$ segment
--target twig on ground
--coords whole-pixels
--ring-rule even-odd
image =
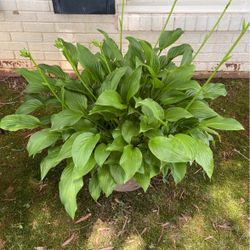
[[[241,153],[241,152],[236,149],[232,150],[237,153],[243,157],[245,159],[249,161],[250,161],[250,159],[246,156]]]

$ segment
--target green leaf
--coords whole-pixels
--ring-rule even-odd
[[[153,122],[152,117],[149,117],[144,115],[140,117],[140,128],[139,133],[144,133],[150,130],[159,128],[161,124],[160,123],[159,121],[155,120]]]
[[[108,146],[106,150],[109,151],[116,151],[123,152],[123,148],[127,145],[126,144],[122,136],[120,135],[115,138],[114,139],[112,143]]]
[[[188,112],[188,111],[183,108],[178,107],[175,107],[167,109],[165,113],[165,117],[167,121],[174,122],[184,118],[188,118],[192,117],[192,114]]]
[[[106,144],[102,143],[98,145],[95,150],[94,155],[96,163],[100,166],[102,166],[106,160],[109,156],[111,152],[107,151],[106,151],[108,146]]]
[[[23,103],[19,107],[16,111],[16,114],[29,114],[33,112],[39,108],[43,106],[43,104],[40,100],[33,98],[28,100],[27,100]]]
[[[243,126],[237,121],[235,119],[229,118],[224,118],[220,116],[217,116],[217,117],[209,119],[208,119],[201,121],[200,126],[203,127],[207,127],[216,129],[221,130],[244,130]]]
[[[142,154],[139,148],[135,147],[131,146],[133,145],[129,145],[124,148],[123,153],[120,160],[120,164],[123,169],[125,172],[126,177],[125,178],[125,182],[126,182],[131,178],[133,177],[135,173],[139,170],[142,164]]]
[[[41,175],[41,180],[43,180],[46,176],[49,171],[60,163],[60,158],[59,160],[58,155],[60,151],[60,146],[49,151],[47,155],[42,161],[40,165]]]
[[[104,82],[103,83],[101,87],[101,92],[105,91],[106,90],[116,90],[123,76],[124,76],[128,69],[128,67],[121,67],[116,69],[108,75]]]
[[[85,166],[89,160],[92,153],[96,145],[100,139],[100,134],[94,134],[89,132],[85,132],[76,137],[72,147],[72,156],[75,166],[75,168],[80,168]]]
[[[182,181],[185,176],[187,168],[187,167],[186,163],[175,163],[171,164],[171,172],[175,182],[177,184]]]
[[[137,183],[143,188],[144,192],[146,192],[150,185],[151,179],[149,175],[148,174],[144,174],[136,173],[134,177]]]
[[[225,85],[221,83],[208,83],[207,85],[203,87],[202,92],[203,99],[204,98],[206,98],[214,100],[220,96],[226,96],[227,94],[227,92],[225,88]]]
[[[67,42],[60,38],[56,41],[58,41],[63,44],[62,49],[63,53],[68,62],[72,62],[72,64],[76,67],[78,63],[78,58],[76,46],[71,43]]]
[[[126,98],[127,102],[139,91],[140,85],[141,76],[142,72],[142,68],[140,67],[136,69],[128,79],[126,82]],[[123,86],[125,86],[125,82],[124,81]]]
[[[60,135],[59,133],[51,131],[50,129],[44,129],[42,130],[37,132],[32,135],[29,140],[27,145],[27,149],[29,153],[29,156],[33,156],[40,152],[44,149],[50,146],[56,142],[59,139]]]
[[[59,193],[61,201],[63,204],[67,212],[70,216],[73,220],[74,219],[76,210],[77,210],[77,203],[76,198],[78,193],[81,189],[83,186],[83,182],[82,178],[76,179],[75,180],[73,172],[74,168],[74,166],[75,165],[71,164],[66,167],[62,173],[59,184]]]
[[[50,65],[44,64],[40,64],[38,65],[40,69],[44,72],[46,73],[44,74],[49,74],[59,78],[64,79],[68,78],[68,76],[62,69],[62,68],[57,65]]]
[[[82,114],[78,112],[77,112],[67,109],[64,110],[56,114],[51,117],[52,129],[55,130],[59,130],[64,128],[68,126],[71,126],[78,122],[82,117]]]
[[[72,156],[72,147],[74,142],[78,135],[80,135],[80,132],[75,132],[77,133],[72,134],[66,141],[62,146],[60,151],[58,155],[58,158],[61,160],[68,159],[66,158],[71,158]]]
[[[213,153],[209,146],[202,142],[197,140],[195,145],[196,149],[196,153],[195,160],[198,164],[202,166],[203,170],[205,171],[209,178],[211,178],[213,173],[214,167]]]
[[[120,96],[116,91],[112,90],[106,90],[99,96],[95,104],[95,105],[104,106],[112,107],[117,109],[120,110],[126,109],[126,105],[122,104],[122,101]]]
[[[181,65],[188,64],[190,64],[192,61],[192,57],[193,51],[192,47],[188,44],[183,44],[175,47],[173,47],[169,50],[167,55],[168,63],[178,56],[182,56],[182,58]]]
[[[159,100],[161,104],[165,105],[169,105],[173,104],[178,103],[188,98],[188,96],[184,93],[180,91],[174,90],[163,90]]]
[[[40,75],[38,71],[30,71],[24,68],[21,68],[16,70],[17,72],[18,73],[22,75],[29,84],[27,85],[25,89],[25,93],[30,93],[28,94],[36,93],[40,94],[42,92],[48,92],[48,88],[44,85],[44,81]]]
[[[150,139],[149,144],[149,148],[152,153],[160,160],[165,162],[174,163],[193,161],[195,156],[195,153],[193,148],[194,140],[193,138],[187,135],[183,134],[179,134],[168,138],[166,137],[160,136]]]
[[[182,29],[178,28],[176,30],[172,31],[164,31],[161,35],[159,42],[159,48],[162,50],[168,47],[172,44],[176,42],[184,32]]]
[[[111,175],[109,170],[109,166],[105,165],[101,167],[98,172],[98,179],[99,185],[103,192],[105,193],[106,197],[110,196],[110,195],[113,191],[116,185],[116,184],[113,179]]]
[[[77,178],[75,179],[80,178],[86,175],[92,171],[96,165],[96,162],[93,156],[94,155],[91,155],[87,163],[86,164],[81,166],[82,167],[76,167],[75,165],[74,172],[74,177]]]
[[[115,166],[114,164],[109,166],[110,168],[110,173],[113,178],[117,184],[121,185],[125,183],[125,173],[123,169],[121,168],[122,167],[116,164]]]
[[[138,127],[137,123],[127,120],[122,124],[121,133],[122,131],[122,135],[124,139],[127,143],[130,143],[132,138],[133,137],[138,135],[139,133],[139,125]]]
[[[112,55],[112,59],[115,60],[121,61],[123,60],[123,56],[120,50],[115,42],[112,38],[110,38],[108,34],[102,30],[98,29],[98,31],[104,35],[105,39],[105,41],[110,50],[110,51]]]
[[[177,86],[180,84],[184,84],[189,82],[193,76],[194,75],[195,67],[194,65],[187,65],[186,64],[179,67],[174,67],[173,69],[167,70],[164,71],[165,75],[163,78],[163,80],[167,85],[166,84],[166,89],[175,89],[175,86]]]
[[[205,103],[201,101],[197,100],[190,106],[188,110],[193,116],[197,118],[204,119],[212,117],[219,115]]]
[[[14,114],[15,115],[8,115],[1,119],[0,124],[0,128],[4,130],[13,131],[17,131],[23,129],[33,129],[39,127],[41,124],[39,120],[35,117],[30,115]]]
[[[164,111],[162,107],[156,102],[152,99],[148,98],[141,101],[139,101],[136,103],[136,107],[142,106],[142,112],[149,118],[153,118],[157,120],[162,121],[164,118]],[[153,121],[153,120],[154,119],[150,120]]]
[[[69,91],[65,91],[65,103],[70,110],[80,113],[84,113],[86,110],[88,105],[87,104],[87,99],[84,95],[77,93]]]
[[[92,77],[97,80],[99,81],[103,79],[103,72],[101,68],[100,61],[99,63],[98,59],[89,49],[82,45],[78,43],[77,44],[77,49],[79,61],[82,66],[90,72]]]
[[[98,178],[98,177],[96,174],[92,176],[89,181],[89,192],[92,198],[96,201],[99,199],[101,193],[101,189],[99,185]]]

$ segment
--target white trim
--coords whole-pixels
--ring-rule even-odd
[[[204,0],[179,0],[173,12],[177,14],[180,13],[219,13],[223,11],[225,4],[229,1],[225,0],[207,0],[207,3],[204,3]],[[166,13],[170,11],[172,1],[168,1],[166,4],[166,0],[162,1],[162,0],[149,1],[143,0],[128,0],[125,8],[127,14],[131,13],[138,14],[157,14]],[[228,9],[227,13],[249,13],[250,1],[248,0],[235,0]],[[121,6],[122,5],[118,4],[118,12],[121,12]]]

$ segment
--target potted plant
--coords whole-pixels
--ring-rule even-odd
[[[179,183],[184,177],[188,167],[195,162],[200,165],[210,179],[214,168],[213,154],[210,145],[218,134],[217,130],[243,130],[242,125],[234,119],[222,117],[209,106],[208,101],[227,94],[222,83],[211,83],[212,79],[223,63],[228,60],[231,52],[250,26],[243,21],[241,33],[209,78],[202,86],[192,78],[195,71],[193,49],[189,44],[172,46],[183,33],[181,29],[170,31],[165,30],[176,1],[175,1],[155,46],[144,40],[128,37],[129,45],[127,52],[122,54],[122,38],[123,22],[121,17],[121,30],[120,49],[108,34],[100,30],[104,37],[103,41],[92,41],[99,50],[95,55],[89,49],[78,43],[74,45],[61,39],[57,39],[55,46],[60,49],[74,71],[76,78],[72,78],[58,66],[38,65],[30,52],[24,49],[20,52],[22,56],[31,60],[35,70],[21,69],[17,70],[28,82],[24,91],[25,100],[15,113],[2,118],[0,124],[1,129],[12,131],[29,129],[33,132],[26,147],[31,157],[46,150],[47,155],[41,162],[41,179],[44,179],[49,171],[61,162],[65,162],[65,167],[62,172],[59,184],[60,198],[70,216],[74,218],[77,207],[76,197],[83,185],[83,177],[89,175],[88,189],[90,194],[96,201],[102,192],[108,197],[117,186],[134,179],[146,192],[150,184],[151,178],[171,172],[175,182]],[[200,47],[199,52],[219,22],[217,22]],[[173,60],[177,57],[181,57],[181,62],[177,65]],[[78,69],[80,64],[84,70]],[[227,6],[219,19],[223,16]]]

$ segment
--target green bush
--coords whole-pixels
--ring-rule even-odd
[[[58,66],[38,65],[30,53],[26,50],[21,50],[21,55],[30,59],[35,66],[35,70],[20,69],[16,70],[25,78],[28,83],[24,91],[25,99],[22,105],[17,109],[16,114],[9,115],[1,119],[0,128],[11,131],[16,131],[22,129],[29,129],[34,132],[28,142],[27,149],[31,157],[47,149],[47,155],[41,162],[41,179],[44,179],[49,171],[60,163],[65,161],[65,166],[59,184],[60,198],[70,216],[74,218],[77,207],[76,198],[77,194],[83,186],[83,179],[84,175],[89,175],[89,193],[96,201],[102,192],[108,197],[112,192],[117,184],[124,184],[133,177],[145,191],[149,187],[151,178],[157,175],[166,176],[170,171],[176,183],[180,182],[184,177],[188,168],[195,162],[201,166],[210,179],[214,168],[213,154],[210,145],[214,140],[214,136],[220,136],[216,130],[240,130],[244,128],[236,120],[222,117],[209,106],[208,101],[227,94],[224,85],[220,83],[210,83],[214,73],[203,86],[193,79],[195,68],[193,64],[193,49],[188,43],[177,46],[172,46],[180,37],[184,33],[180,28],[172,31],[162,31],[155,47],[145,40],[128,37],[129,45],[127,52],[123,55],[115,42],[105,32],[100,30],[104,37],[103,41],[93,41],[94,45],[99,48],[99,53],[93,54],[89,49],[78,43],[76,46],[61,39],[57,40],[55,45],[63,54],[72,67],[77,78],[70,77]],[[222,63],[226,61],[235,43],[223,59]],[[181,62],[177,64],[173,62],[176,57],[181,57]],[[244,23],[241,37],[249,26]],[[161,54],[168,48],[167,54]],[[78,69],[81,65],[83,70]]]

